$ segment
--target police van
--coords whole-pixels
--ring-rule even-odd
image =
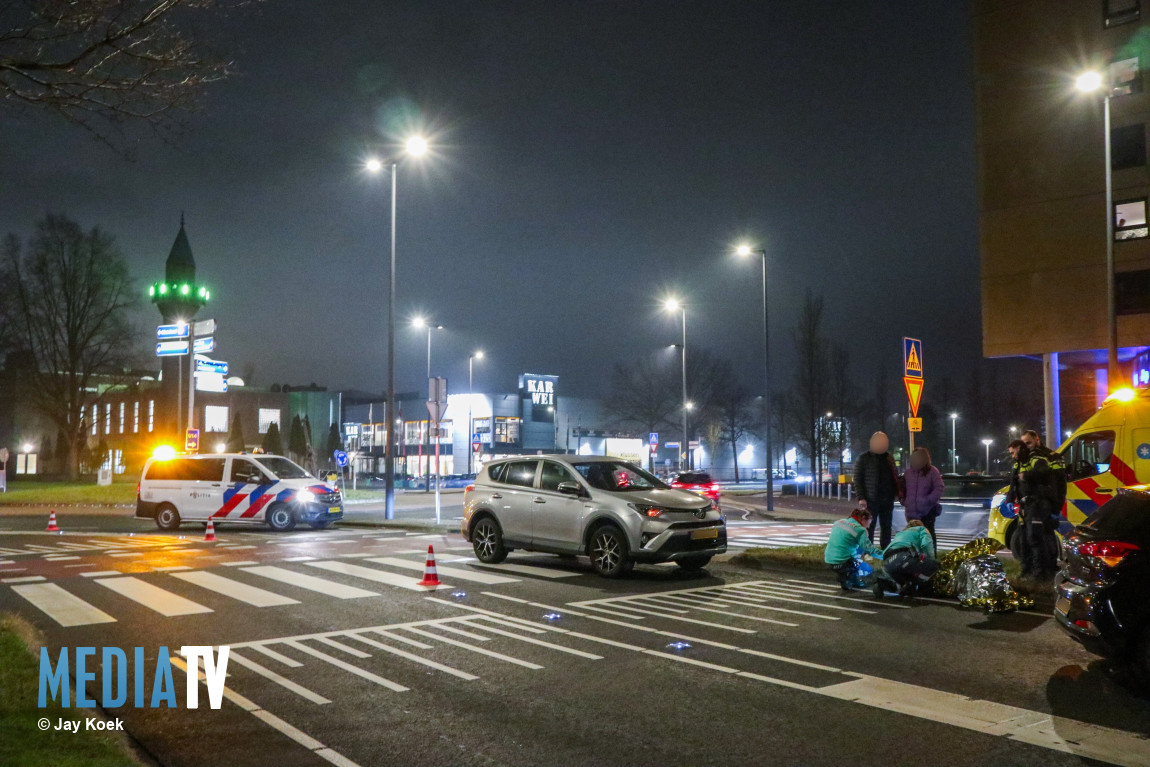
[[[1100,506],[1115,496],[1119,488],[1150,483],[1150,390],[1118,389],[1105,399],[1099,410],[1070,436],[1058,449],[1066,464],[1067,478],[1067,499],[1061,513],[1060,532],[1064,534],[1080,523]],[[1011,547],[1017,526],[1017,510],[1014,505],[1005,503],[1006,489],[1002,489],[992,500],[987,535]]]
[[[319,530],[343,518],[343,504],[340,492],[317,479],[289,459],[276,455],[208,454],[150,458],[145,465],[137,492],[136,518],[153,519],[161,530],[175,530],[184,522],[206,523],[210,517],[215,523],[266,524],[275,531],[290,531],[299,521]]]

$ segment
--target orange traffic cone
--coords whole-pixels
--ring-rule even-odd
[[[425,587],[433,587],[442,585],[437,576],[436,563],[435,563],[433,547],[429,544],[425,569],[425,573],[422,581],[417,585]]]
[[[206,528],[204,542],[216,542],[217,540],[215,533],[213,518],[209,517]]]
[[[57,525],[56,516],[54,509],[50,511],[50,515],[47,528],[46,529],[47,532],[59,532],[59,529]]]

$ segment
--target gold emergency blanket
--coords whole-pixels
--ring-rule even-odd
[[[978,606],[989,612],[1004,612],[1034,607],[1033,599],[1018,594],[1012,587],[1007,579],[1001,563],[993,554],[1004,547],[998,541],[985,537],[972,541],[959,548],[939,556],[940,567],[931,580],[931,587],[935,594],[956,597],[965,606]]]

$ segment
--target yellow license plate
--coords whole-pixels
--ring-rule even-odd
[[[1068,614],[1071,604],[1070,600],[1064,597],[1060,597],[1056,600],[1055,607],[1056,611],[1064,615]]]
[[[335,514],[336,513],[340,513],[341,511],[341,507],[335,506],[337,507],[330,507],[329,509],[329,513]]]
[[[718,537],[718,528],[709,528],[705,529],[693,530],[691,534],[691,539],[697,540],[700,539],[709,539]]]

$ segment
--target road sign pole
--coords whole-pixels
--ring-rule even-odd
[[[189,380],[188,405],[187,428],[191,429],[195,428],[194,415],[195,386],[195,323],[189,322],[188,354],[189,362]]]

